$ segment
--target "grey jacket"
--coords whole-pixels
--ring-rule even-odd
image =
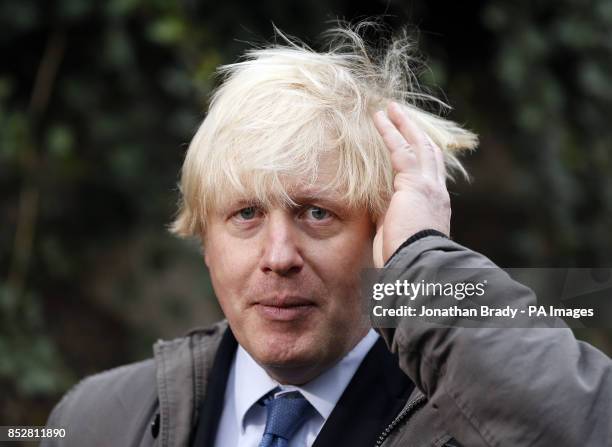
[[[391,350],[399,354],[400,367],[417,386],[404,407],[390,426],[380,436],[378,444],[384,447],[415,447],[452,445],[456,440],[464,446],[612,446],[612,361],[604,354],[587,344],[576,340],[569,329],[545,329],[441,328],[412,322],[393,329],[382,329],[381,333]],[[186,446],[197,417],[197,403],[203,399],[209,375],[226,323],[222,322],[208,329],[194,331],[186,337],[171,341],[159,341],[154,348],[155,358],[108,371],[85,379],[66,394],[53,411],[47,426],[67,428],[66,440],[43,440],[42,446]],[[496,267],[487,258],[445,238],[430,235],[408,245],[393,256],[385,271],[391,278],[416,282],[430,278],[431,272],[448,267]],[[498,304],[508,303],[535,304],[533,292],[497,270],[495,281],[489,281],[489,296],[494,296]],[[159,435],[154,439],[151,427],[159,413]]]

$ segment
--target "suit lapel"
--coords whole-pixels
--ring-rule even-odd
[[[410,380],[399,368],[397,360],[387,349],[382,339],[379,339],[366,356],[317,437],[313,447],[335,447],[341,445],[349,445],[353,447],[366,446],[370,447],[375,444],[378,437],[401,410],[405,404],[414,386]]]
[[[204,400],[201,403],[198,410],[198,419],[195,436],[192,436],[193,441],[192,446],[213,446],[223,408],[226,387],[230,369],[237,346],[237,342],[231,331],[228,327],[221,341],[211,370]]]

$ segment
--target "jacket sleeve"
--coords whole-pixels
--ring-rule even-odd
[[[398,354],[401,368],[425,394],[449,433],[465,446],[612,446],[612,361],[604,354],[588,344],[576,340],[569,328],[496,328],[488,327],[470,328],[434,326],[418,319],[401,319],[397,329],[380,329],[390,349]],[[384,281],[406,280],[412,283],[430,279],[432,272],[440,269],[459,267],[477,269],[483,277],[494,275],[487,283],[487,295],[498,307],[507,304],[522,306],[536,304],[536,297],[531,290],[513,280],[487,258],[444,237],[428,236],[411,243],[394,254],[383,272]]]
[[[154,415],[155,403],[157,398],[155,384],[155,369],[152,359],[124,366],[88,377],[72,388],[54,408],[47,422],[47,428],[65,428],[65,438],[47,438],[40,443],[41,447],[128,445],[141,445],[141,439],[147,445],[152,445],[154,441],[148,426]]]

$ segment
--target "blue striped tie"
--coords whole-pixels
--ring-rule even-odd
[[[270,399],[265,402],[267,414],[266,424],[263,437],[259,447],[287,447],[289,441],[293,435],[307,419],[307,410],[312,406],[298,391],[281,395],[274,399]]]

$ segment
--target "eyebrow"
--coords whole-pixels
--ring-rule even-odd
[[[322,193],[318,194],[314,193],[300,193],[296,194],[290,194],[290,196],[294,201],[299,202],[304,202],[321,201],[325,200],[326,201],[334,201],[334,196],[330,196],[329,194]]]
[[[239,209],[252,206],[261,206],[261,203],[256,199],[251,199],[241,198],[236,200],[230,200],[226,201],[222,204],[218,204],[215,208],[215,213],[221,215],[226,214],[231,211],[235,209]]]
[[[322,206],[337,209],[342,209],[346,208],[345,206],[339,197],[331,196],[328,194],[294,194],[289,197],[295,202],[297,207],[312,203],[318,203]],[[240,209],[244,207],[255,206],[263,206],[261,202],[255,198],[251,199],[245,198],[241,198],[236,200],[230,200],[218,206],[216,212],[220,214],[225,214],[235,209]]]
[[[311,203],[315,203],[319,204],[324,208],[329,208],[335,211],[342,212],[347,211],[347,205],[343,202],[339,196],[322,195],[306,194],[301,194],[299,195],[291,196],[292,200],[294,200],[298,206],[302,206]]]

